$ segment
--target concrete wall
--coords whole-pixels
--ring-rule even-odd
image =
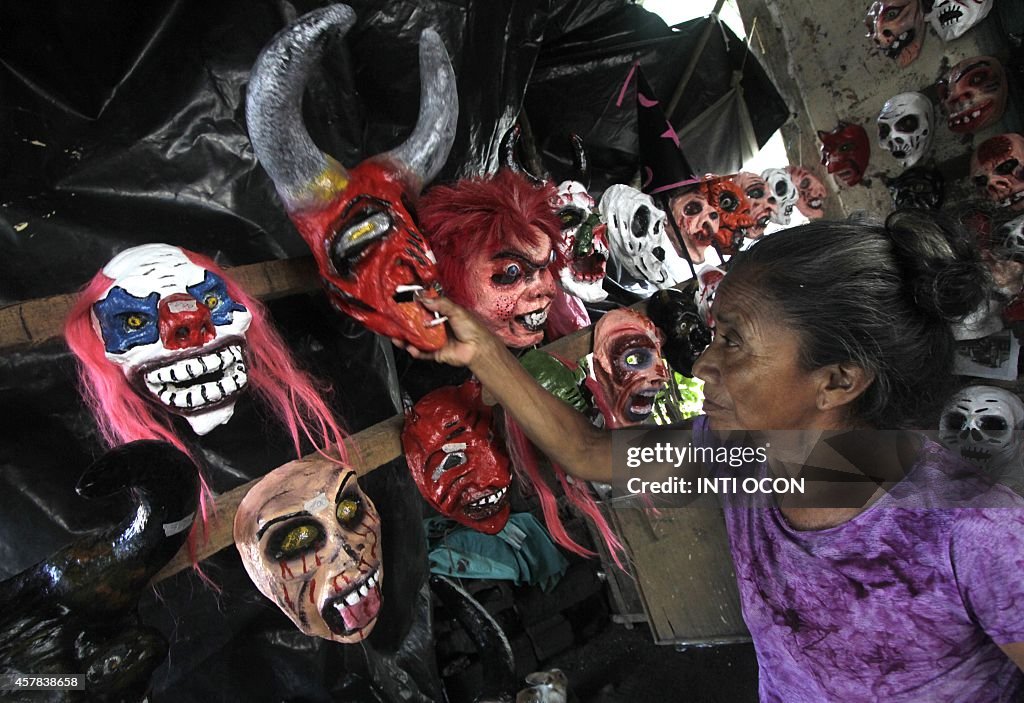
[[[969,56],[988,54],[1004,58],[1008,49],[995,24],[994,13],[959,39],[945,45],[926,23],[924,46],[918,59],[902,70],[895,61],[875,52],[873,44],[866,36],[865,16],[871,0],[737,0],[753,47],[795,115],[782,129],[791,163],[800,163],[818,173],[833,194],[826,206],[826,216],[839,217],[860,210],[883,215],[891,210],[891,198],[881,176],[897,176],[902,169],[887,151],[878,146],[875,119],[885,101],[899,92],[920,91],[932,100],[937,116],[932,159],[946,177],[946,203],[959,201],[973,194],[967,179],[969,157],[975,144],[995,134],[1020,129],[1017,113],[1012,106],[1000,124],[973,135],[955,135],[947,129],[936,99],[934,84],[949,66]],[[815,132],[832,130],[841,119],[864,126],[873,149],[864,182],[850,188],[833,180],[820,165],[820,144]]]

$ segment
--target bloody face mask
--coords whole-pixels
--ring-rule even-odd
[[[991,56],[977,56],[963,60],[951,67],[936,86],[940,103],[947,117],[947,126],[953,133],[974,133],[997,122],[1002,116],[1006,108],[1008,89],[1006,74],[1000,62]]]
[[[196,433],[202,435],[231,419],[237,397],[248,384],[245,334],[253,318],[246,308],[229,296],[224,278],[191,262],[182,249],[162,244],[147,244],[123,251],[105,266],[102,273],[114,281],[92,308],[93,326],[104,345],[106,359],[120,367],[137,393],[170,412],[184,417]]]
[[[353,11],[345,5],[331,5],[306,14],[277,35],[258,57],[249,86],[246,113],[250,136],[257,157],[273,181],[288,214],[311,249],[331,304],[379,334],[403,340],[423,350],[441,348],[446,338],[443,321],[413,299],[418,290],[433,295],[439,288],[434,255],[409,214],[408,203],[414,202],[424,184],[430,181],[443,165],[453,142],[457,117],[457,97],[453,72],[443,44],[434,30],[425,30],[420,39],[421,104],[418,122],[405,144],[365,161],[350,170],[317,148],[301,121],[301,102],[307,75],[324,50],[331,29],[343,35],[356,20]]]
[[[866,19],[868,36],[879,50],[889,58],[896,60],[900,67],[906,67],[919,56],[924,38],[924,17],[918,0],[876,0],[869,8]]]
[[[458,387],[444,387],[427,394],[408,412],[402,434],[402,441],[410,471],[424,499],[438,512],[462,524],[484,533],[495,534],[505,527],[510,513],[508,494],[511,481],[508,456],[494,437],[492,429],[492,411],[482,401],[480,383],[468,381]]]
[[[819,131],[818,136],[822,143],[821,152],[821,163],[825,166],[827,171],[848,187],[860,183],[866,170],[870,154],[870,146],[866,132],[862,126],[841,122],[832,132]]]
[[[746,236],[752,239],[757,239],[763,236],[767,224],[772,221],[778,210],[778,202],[773,193],[769,190],[765,181],[760,175],[748,172],[740,172],[734,177],[736,182],[742,190],[751,204],[751,216],[754,220],[754,224],[750,227]]]
[[[361,491],[355,472],[319,457],[291,462],[267,475],[250,490],[240,504],[234,520],[234,540],[247,573],[260,592],[275,603],[303,633],[347,644],[362,641],[371,633],[380,611],[383,576],[379,515],[370,499]]]
[[[554,205],[562,223],[560,250],[560,258],[564,263],[558,271],[558,278],[564,290],[586,302],[600,302],[608,296],[603,287],[609,250],[605,226],[595,208],[595,202],[582,184],[576,181],[566,181],[558,186],[558,193]]]
[[[709,205],[719,213],[719,229],[716,239],[719,249],[723,255],[733,255],[738,251],[743,239],[755,224],[752,214],[752,206],[743,189],[732,177],[722,177],[703,181],[700,185],[701,190]]]
[[[796,205],[798,211],[809,219],[818,219],[824,216],[823,203],[827,193],[825,186],[813,173],[799,166],[791,166],[785,167],[797,188],[799,195]]]
[[[649,318],[629,308],[620,308],[606,313],[594,327],[594,348],[590,363],[590,373],[585,382],[593,394],[607,426],[613,428],[635,425],[644,422],[653,412],[655,398],[667,383],[668,375],[661,357],[661,342],[656,328]]]
[[[1024,211],[1024,136],[1013,133],[1007,133],[990,138],[978,146],[971,158],[970,174],[975,187],[990,200],[1000,206],[1016,211]]]
[[[907,170],[894,179],[885,181],[893,198],[894,209],[912,208],[937,210],[941,207],[944,197],[944,179],[941,172],[933,168],[915,167]]]
[[[994,5],[994,0],[934,0],[932,7],[925,18],[929,21],[936,33],[946,42],[958,38],[988,15]]]
[[[720,215],[709,203],[703,191],[698,189],[674,197],[670,202],[671,215],[675,221],[692,263],[697,264],[704,262],[706,249],[710,246],[718,234],[720,225]]]

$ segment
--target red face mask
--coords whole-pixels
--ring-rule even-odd
[[[492,431],[492,411],[482,401],[480,383],[468,381],[458,387],[443,387],[424,396],[407,414],[402,434],[402,443],[412,476],[425,500],[439,513],[473,529],[489,534],[496,534],[506,525],[510,512],[508,494],[511,478],[508,458]]]
[[[947,117],[947,125],[950,131],[957,133],[974,133],[997,122],[1002,116],[1006,108],[1008,88],[1006,75],[1001,64],[997,59],[987,56],[978,56],[963,60],[953,66],[937,85],[938,98]]]
[[[752,205],[741,186],[731,177],[722,177],[701,182],[701,190],[709,205],[719,213],[719,229],[715,237],[719,249],[722,254],[729,255],[735,254],[742,243],[743,238],[756,223],[752,215]]]
[[[866,132],[862,126],[841,122],[832,132],[819,131],[818,135],[822,142],[821,153],[821,163],[825,166],[828,173],[832,174],[841,182],[848,186],[857,185],[863,178],[870,155],[870,146]]]

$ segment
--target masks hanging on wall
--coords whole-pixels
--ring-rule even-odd
[[[719,229],[716,240],[720,252],[725,255],[733,255],[738,251],[744,238],[755,224],[752,214],[752,206],[744,191],[736,181],[734,176],[705,180],[700,183],[701,190],[708,202],[719,214]]]
[[[1006,133],[991,138],[981,143],[972,155],[970,169],[970,176],[978,192],[1000,207],[1004,207],[1014,211],[1024,211],[1024,136],[1014,133]]]
[[[828,192],[820,179],[810,171],[800,166],[791,165],[785,168],[796,185],[799,195],[796,206],[798,211],[810,220],[819,219],[824,216],[823,205]]]
[[[602,286],[604,280],[609,250],[605,225],[596,211],[594,199],[590,196],[583,184],[576,181],[566,181],[558,186],[558,194],[554,204],[562,224],[562,239],[559,247],[561,259],[564,263],[558,271],[558,278],[564,290],[586,302],[599,302],[608,297]]]
[[[872,40],[877,49],[889,58],[895,60],[900,67],[906,67],[919,56],[925,35],[924,26],[924,19],[919,0],[876,0],[869,8],[866,18],[868,38]]]
[[[995,58],[988,56],[976,56],[961,61],[950,68],[937,84],[938,97],[947,119],[947,126],[951,132],[962,134],[974,133],[999,121],[1006,109],[1008,89],[1006,73],[1001,63]]]
[[[247,96],[246,117],[253,149],[273,182],[288,214],[310,248],[332,305],[380,334],[403,340],[421,349],[439,349],[446,339],[443,321],[413,299],[416,291],[432,294],[438,289],[435,258],[406,207],[444,165],[455,135],[458,107],[454,75],[445,47],[436,32],[427,28],[420,37],[421,102],[418,123],[404,144],[348,169],[316,146],[302,123],[301,102],[308,73],[321,55],[332,31],[342,35],[355,23],[355,13],[346,5],[330,5],[306,14],[280,32],[260,54],[252,73]]]
[[[799,198],[799,193],[796,184],[788,171],[782,168],[771,168],[763,171],[761,175],[777,203],[777,208],[771,215],[771,221],[781,225],[789,226],[793,210]]]
[[[965,388],[951,399],[943,410],[940,420],[939,439],[946,447],[960,454],[964,459],[996,477],[1011,475],[1019,476],[1024,469],[1022,458],[1024,450],[1024,402],[1012,392],[996,387],[976,385]]]
[[[932,144],[934,124],[934,112],[930,101],[922,93],[910,92],[896,95],[886,101],[877,118],[878,138],[879,146],[889,151],[902,167],[906,168],[916,166],[928,153]]]
[[[694,264],[702,264],[705,260],[705,252],[716,240],[720,225],[720,215],[708,202],[707,198],[702,190],[696,189],[674,197],[670,202],[670,209],[684,243],[690,261]]]
[[[626,185],[617,184],[609,187],[602,196],[599,207],[601,215],[607,226],[609,244],[612,256],[629,275],[640,281],[647,281],[658,287],[666,287],[671,285],[664,267],[666,242],[665,237],[666,214],[656,206],[650,196]]]
[[[769,189],[765,180],[757,174],[746,172],[741,172],[734,176],[734,180],[743,191],[751,205],[751,216],[755,223],[748,229],[746,236],[752,239],[758,239],[763,236],[767,224],[774,219],[778,212],[779,206],[773,191]]]
[[[950,41],[958,38],[985,18],[991,10],[994,0],[934,0],[931,9],[925,17],[943,41]]]
[[[589,371],[585,384],[593,395],[607,427],[613,428],[637,425],[647,420],[653,411],[656,396],[667,384],[668,374],[661,356],[661,342],[656,327],[648,317],[628,308],[620,308],[606,313],[594,326],[594,350],[589,359]]]
[[[821,152],[821,163],[826,167],[826,171],[846,186],[853,186],[861,182],[867,167],[870,155],[870,147],[866,131],[859,125],[840,122],[836,128],[830,132],[819,131],[818,136],[822,143]]]
[[[360,642],[369,636],[376,624],[382,603],[383,570],[380,519],[374,504],[360,489],[355,471],[319,457],[290,462],[266,475],[243,497],[234,519],[234,541],[249,577],[263,595],[275,603],[303,633],[345,644]]]
[[[493,432],[492,410],[482,402],[480,383],[470,380],[458,387],[444,387],[427,394],[407,413],[402,435],[402,444],[412,476],[424,499],[439,513],[475,530],[494,535],[506,526],[510,513],[508,490],[512,481],[508,456]]]

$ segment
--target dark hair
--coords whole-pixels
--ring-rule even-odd
[[[786,322],[801,333],[802,363],[807,370],[847,361],[873,372],[875,379],[853,409],[853,416],[875,428],[894,429],[933,424],[934,414],[957,385],[952,374],[955,346],[951,325],[978,309],[987,299],[991,276],[969,239],[935,214],[918,210],[903,210],[892,213],[883,224],[853,220],[842,222],[817,221],[772,234],[732,259],[724,284],[741,276],[777,305]]]

